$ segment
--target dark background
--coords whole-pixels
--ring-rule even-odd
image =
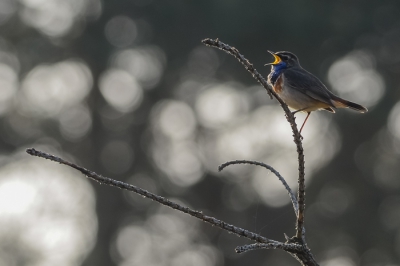
[[[203,38],[216,38],[239,49],[265,77],[270,70],[262,65],[274,60],[267,50],[295,52],[303,67],[316,75],[336,94],[366,106],[370,111],[362,115],[349,110],[340,110],[335,114],[314,112],[304,130],[307,189],[305,224],[308,244],[320,265],[400,265],[400,93],[400,1],[246,1],[122,0],[110,1],[90,0],[24,1],[0,0],[0,126],[1,169],[0,174],[0,239],[0,265],[297,265],[295,260],[282,251],[264,250],[237,255],[233,248],[250,242],[197,221],[137,196],[89,181],[62,166],[48,164],[24,154],[24,149],[31,146],[65,157],[106,176],[134,184],[230,223],[284,242],[284,233],[293,236],[295,218],[285,191],[272,174],[255,167],[234,166],[220,174],[216,167],[227,160],[244,159],[263,161],[277,168],[295,190],[297,182],[296,154],[288,123],[279,107],[232,56],[200,44]],[[305,115],[299,114],[298,123],[303,121]]]

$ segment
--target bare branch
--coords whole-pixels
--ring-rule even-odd
[[[238,253],[242,253],[258,249],[281,249],[290,253],[299,253],[304,252],[304,249],[301,245],[289,243],[254,243],[256,244],[252,244],[236,247],[235,250]]]
[[[297,147],[299,170],[297,199],[283,177],[272,167],[263,163],[245,160],[228,162],[220,166],[219,171],[230,165],[243,163],[257,165],[264,167],[274,173],[281,181],[290,195],[294,209],[297,215],[296,228],[296,235],[290,238],[285,235],[286,243],[284,243],[266,238],[260,235],[235,226],[224,222],[213,217],[207,216],[202,213],[176,203],[148,191],[132,185],[105,177],[72,163],[55,156],[33,149],[27,149],[28,154],[51,160],[71,167],[79,171],[88,177],[100,183],[113,186],[133,192],[156,201],[159,203],[190,215],[232,233],[259,242],[255,244],[243,246],[236,249],[238,253],[261,248],[268,249],[281,249],[286,251],[298,260],[302,265],[311,266],[318,266],[310,250],[307,246],[305,239],[304,219],[305,197],[305,170],[304,151],[302,145],[302,137],[298,131],[294,116],[285,103],[272,89],[264,78],[258,73],[250,62],[235,48],[221,42],[218,40],[206,39],[202,41],[206,45],[220,49],[234,56],[252,75],[267,91],[271,98],[275,97],[280,104],[292,129],[294,141]]]
[[[272,167],[264,163],[255,161],[243,160],[237,160],[233,161],[229,161],[223,164],[218,167],[218,170],[221,171],[226,167],[230,165],[239,164],[249,164],[254,165],[261,166],[269,170],[277,176],[278,178],[282,183],[286,189],[290,197],[294,209],[296,214],[298,213],[298,202],[294,194],[289,186],[285,180],[280,174],[278,171],[277,171]]]
[[[243,237],[262,243],[272,243],[278,245],[284,245],[280,242],[266,238],[260,235],[224,222],[213,217],[205,215],[201,212],[190,209],[179,204],[140,188],[133,185],[105,177],[87,169],[58,157],[47,153],[30,148],[25,151],[30,155],[43,158],[63,164],[73,168],[90,178],[100,183],[116,187],[133,192],[158,202],[159,203],[185,213],[209,223],[215,226],[237,235]]]
[[[284,111],[286,115],[287,120],[291,126],[295,143],[297,148],[299,169],[299,173],[298,182],[299,186],[298,191],[298,202],[299,206],[297,216],[296,233],[296,237],[304,240],[303,230],[304,224],[305,195],[305,170],[304,151],[302,145],[302,137],[299,132],[296,125],[294,116],[286,104],[271,88],[265,79],[257,71],[253,66],[237,49],[226,44],[218,40],[219,39],[214,40],[207,38],[202,41],[205,45],[216,48],[222,50],[235,57],[252,75],[267,91],[268,94],[273,96],[277,99]]]

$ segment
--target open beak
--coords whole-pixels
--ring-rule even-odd
[[[267,51],[272,54],[274,57],[275,61],[271,63],[265,64],[265,66],[270,65],[274,65],[278,64],[282,61],[280,57],[278,56],[273,52],[269,50]]]

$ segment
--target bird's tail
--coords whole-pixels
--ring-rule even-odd
[[[365,107],[350,101],[345,100],[339,97],[336,96],[331,98],[333,98],[333,103],[336,108],[350,108],[357,111],[364,113],[368,111],[369,110]]]

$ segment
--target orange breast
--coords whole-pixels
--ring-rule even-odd
[[[283,75],[281,74],[276,81],[273,87],[273,90],[278,94],[282,92],[283,86]]]

